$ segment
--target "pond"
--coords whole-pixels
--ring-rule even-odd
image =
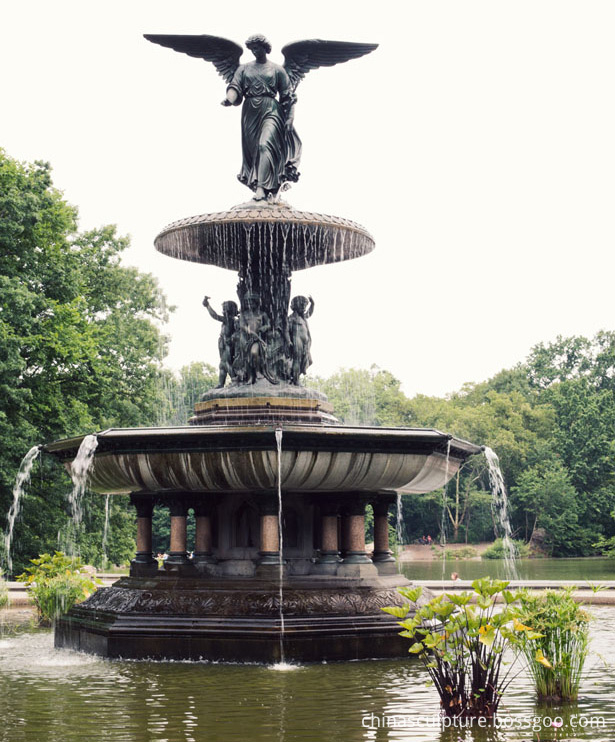
[[[543,559],[518,559],[515,563],[520,580],[569,580],[581,586],[589,582],[615,579],[615,560],[606,558],[578,558],[560,559],[547,558]],[[505,578],[506,574],[504,560],[445,560],[444,573],[447,580],[452,572],[457,572],[461,580],[472,580],[479,577]],[[411,580],[442,580],[443,566],[441,560],[403,562],[402,573]]]
[[[612,668],[615,661],[615,608],[595,607],[592,629],[592,648],[578,703],[566,709],[536,707],[527,677],[522,672],[506,691],[500,714],[502,728],[512,724],[515,729],[440,730],[438,715],[439,701],[434,689],[426,686],[426,675],[416,658],[394,661],[374,661],[311,665],[283,671],[261,666],[218,665],[208,663],[136,662],[110,661],[65,650],[54,650],[51,631],[28,632],[0,638],[0,703],[3,723],[0,732],[1,742],[69,742],[103,740],[110,742],[198,742],[202,741],[256,742],[393,740],[419,742],[443,742],[539,739],[556,739],[550,720],[562,714],[568,721],[556,737],[601,740],[615,739],[615,675]]]

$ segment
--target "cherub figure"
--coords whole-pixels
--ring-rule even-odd
[[[222,323],[222,327],[218,341],[218,345],[220,357],[219,370],[219,378],[217,388],[222,388],[225,384],[228,375],[233,382],[236,376],[233,367],[233,336],[237,328],[237,318],[239,313],[237,305],[234,301],[225,301],[222,305],[222,315],[217,314],[209,303],[210,296],[205,296],[202,303],[212,318],[213,319]]]
[[[297,296],[292,299],[290,306],[292,312],[289,317],[289,331],[292,357],[291,376],[291,382],[295,385],[299,385],[300,375],[307,373],[308,367],[312,364],[311,349],[311,336],[307,320],[312,316],[315,305],[313,297]]]
[[[261,375],[272,383],[278,383],[269,372],[267,364],[267,338],[271,329],[271,324],[268,314],[261,309],[260,295],[255,292],[247,291],[241,299],[241,311],[239,315],[238,328],[233,338],[234,354],[233,366],[239,383],[255,383]]]

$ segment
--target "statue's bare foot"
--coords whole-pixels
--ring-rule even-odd
[[[266,196],[265,189],[261,187],[257,187],[253,200],[259,201],[261,200],[265,200]]]

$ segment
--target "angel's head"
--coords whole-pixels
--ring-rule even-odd
[[[262,49],[266,55],[271,52],[272,48],[270,43],[264,35],[260,34],[256,34],[249,37],[245,42],[245,46],[256,55],[257,50]]]

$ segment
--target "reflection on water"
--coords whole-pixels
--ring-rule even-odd
[[[415,742],[445,742],[538,739],[529,722],[535,716],[564,716],[561,709],[537,709],[524,673],[516,679],[506,693],[500,712],[504,724],[530,724],[517,730],[439,729],[437,693],[425,685],[426,676],[416,660],[337,663],[305,666],[294,672],[273,672],[268,667],[190,663],[112,662],[66,650],[54,650],[51,632],[37,632],[0,639],[0,702],[3,723],[0,733],[1,742],[71,742],[97,740],[112,742],[240,741],[267,742],[342,740],[411,740]],[[556,737],[598,740],[615,738],[615,714],[613,710],[615,645],[612,639],[615,609],[601,607],[593,610],[597,618],[592,627],[593,643],[578,705],[568,708],[568,721]],[[570,721],[602,717],[609,726],[599,729],[571,728]],[[540,740],[555,740],[555,728],[540,729]]]
[[[581,586],[587,581],[611,580],[615,579],[615,560],[606,558],[572,558],[568,559],[518,559],[515,564],[520,580],[570,580]],[[504,560],[446,560],[446,577],[453,571],[457,572],[461,580],[471,580],[481,577],[489,576],[495,579],[506,579],[506,566]],[[442,576],[442,560],[433,561],[419,561],[403,562],[402,567],[403,574],[410,579],[421,580],[440,580]]]

